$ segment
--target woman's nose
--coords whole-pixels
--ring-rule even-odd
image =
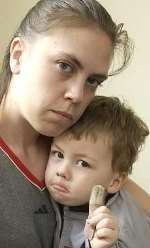
[[[82,102],[84,98],[85,88],[85,83],[82,81],[77,81],[76,79],[76,81],[68,83],[68,85],[67,89],[65,93],[65,99],[69,99],[70,100],[74,103],[78,103]]]

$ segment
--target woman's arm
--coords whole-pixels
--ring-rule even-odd
[[[128,191],[132,195],[142,208],[150,213],[150,194],[149,194],[143,189],[133,181],[132,180],[128,178],[125,183],[124,186]]]

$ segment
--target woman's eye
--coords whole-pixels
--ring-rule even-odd
[[[100,85],[102,84],[95,78],[89,78],[88,81],[88,85],[89,83],[90,87],[96,88]]]
[[[98,86],[102,86],[103,82],[107,79],[107,76],[106,75],[102,75],[97,78],[98,77],[89,77],[88,80],[88,85],[92,88],[96,89]]]
[[[74,70],[73,69],[72,65],[69,64],[65,62],[59,62],[59,67],[61,70],[61,71],[65,72],[70,73]]]
[[[78,163],[79,166],[84,167],[89,167],[89,163],[83,160],[79,160]]]

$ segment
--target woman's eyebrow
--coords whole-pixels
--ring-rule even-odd
[[[93,74],[89,77],[92,77],[96,79],[100,82],[101,82],[105,81],[108,77],[108,75],[104,74]]]
[[[65,58],[69,59],[76,64],[79,68],[83,69],[84,67],[81,62],[77,59],[75,55],[66,53],[63,52],[61,55],[67,57]]]

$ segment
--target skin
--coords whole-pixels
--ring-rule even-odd
[[[99,133],[99,137],[95,142],[89,137],[87,138],[83,136],[80,140],[73,139],[64,134],[54,139],[52,144],[48,163],[45,176],[45,181],[48,189],[53,198],[58,202],[64,205],[71,206],[82,205],[89,202],[91,191],[94,185],[101,184],[106,188],[107,192],[114,193],[120,188],[123,183],[123,178],[118,173],[114,173],[111,166],[112,156],[110,140],[106,133]],[[93,248],[110,247],[118,237],[118,231],[116,219],[108,208],[104,206],[100,206],[93,212],[90,211],[90,215],[87,221],[89,225],[88,227],[96,229],[91,244]]]
[[[78,120],[93,97],[98,86],[107,76],[112,57],[112,46],[109,37],[101,30],[89,26],[77,28],[73,27],[56,28],[46,35],[37,35],[31,42],[22,38],[15,38],[11,44],[10,55],[10,65],[12,73],[12,77],[7,95],[0,108],[0,135],[14,152],[38,179],[43,180],[48,154],[49,144],[45,143],[45,139],[41,134],[53,137],[61,133]]]
[[[121,180],[118,173],[113,172],[111,164],[112,158],[112,154],[109,139],[106,134],[99,133],[99,138],[94,142],[90,137],[87,138],[83,136],[80,140],[77,140],[64,135],[55,138],[52,144],[49,158],[48,163],[46,170],[45,178],[46,184],[51,194],[55,200],[62,204],[71,206],[80,205],[86,204],[89,200],[92,189],[94,185],[100,184],[110,193],[116,192],[121,185]],[[80,189],[82,184],[82,190]]]
[[[99,82],[101,84],[103,80],[103,75],[107,76],[112,52],[110,40],[108,38],[104,33],[97,30],[92,31],[84,28],[80,29],[66,29],[61,28],[54,31],[47,36],[41,38],[41,36],[34,42],[34,46],[29,43],[23,44],[25,50],[20,57],[21,62],[18,73],[13,77],[10,92],[16,95],[15,102],[16,111],[22,114],[25,119],[29,122],[36,131],[48,136],[56,136],[64,131],[72,124],[77,121],[93,97]],[[68,118],[61,114],[57,114],[58,111],[68,114]],[[90,47],[93,42],[94,46]],[[94,76],[98,73],[98,77]],[[65,32],[67,35],[63,36]]]

